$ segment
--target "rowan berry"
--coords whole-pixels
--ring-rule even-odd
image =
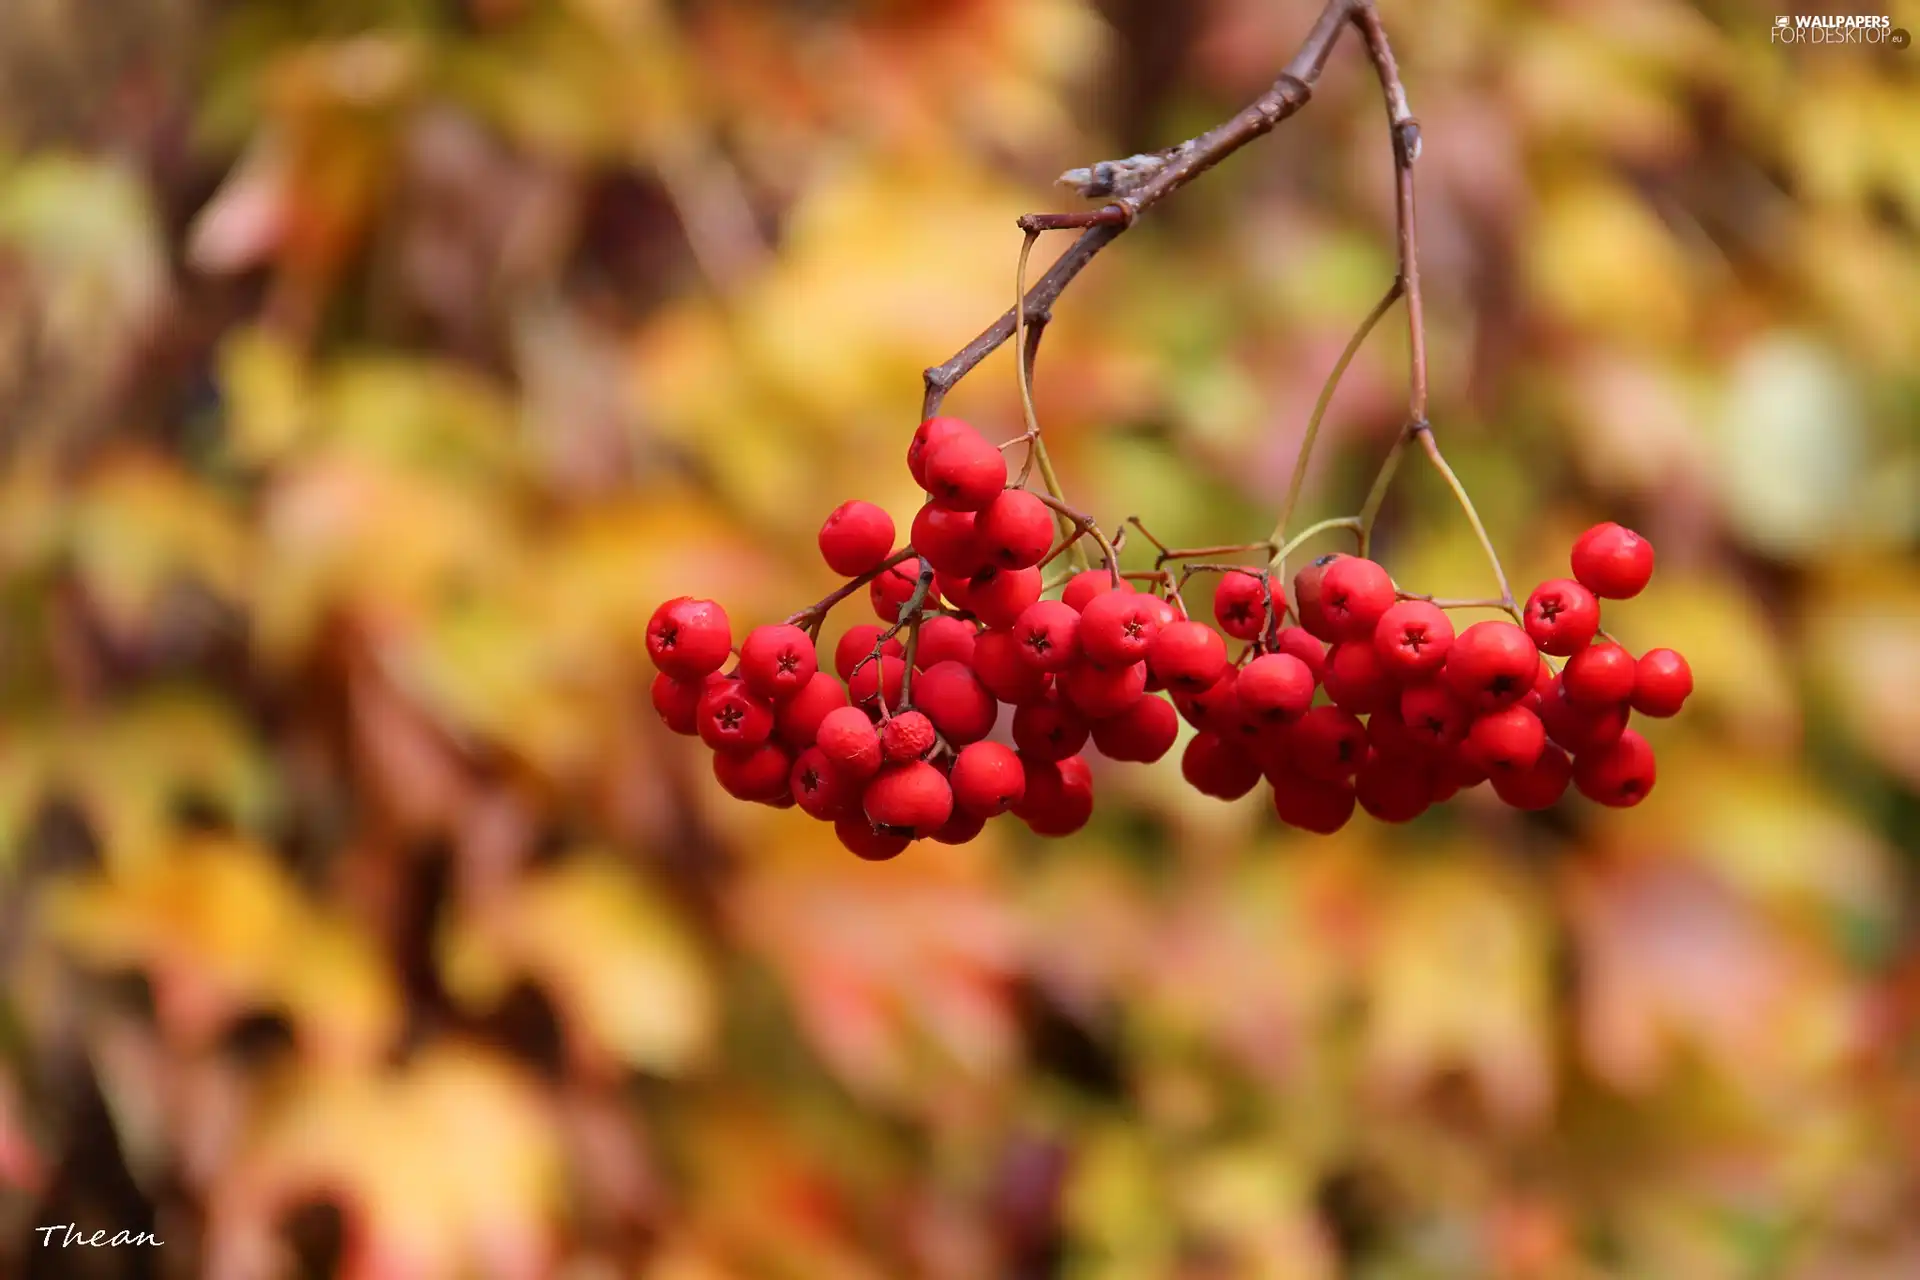
[[[755,695],[776,704],[795,696],[810,682],[817,669],[817,655],[812,639],[799,627],[787,624],[774,624],[755,628],[742,644],[738,673]]]
[[[1091,770],[1083,758],[1077,755],[1058,762],[1022,759],[1026,775],[1025,795],[1011,811],[1036,834],[1047,837],[1061,837],[1072,834],[1085,826],[1093,811],[1094,796]]]
[[[1653,545],[1636,533],[1613,522],[1606,522],[1588,529],[1572,544],[1571,563],[1575,578],[1597,596],[1610,599],[1626,599],[1637,595],[1645,588],[1654,570],[1655,555]]]
[[[793,756],[780,745],[764,742],[757,746],[739,751],[716,751],[712,759],[713,773],[723,789],[736,798],[750,802],[771,804],[789,796],[789,778],[793,763]]]
[[[1358,557],[1344,557],[1327,567],[1320,582],[1320,611],[1334,632],[1333,639],[1371,640],[1379,620],[1395,602],[1396,594],[1391,577],[1383,567],[1371,560]]]
[[[916,430],[910,441],[906,457],[908,468],[916,484],[923,490],[929,489],[929,485],[925,470],[926,452],[937,441],[955,432],[978,435],[974,428],[963,420],[953,417],[937,416],[923,421]]]
[[[924,453],[925,488],[935,501],[953,510],[980,511],[987,507],[1006,487],[1007,469],[1003,453],[974,430],[945,432],[931,440]]]
[[[1006,630],[988,630],[976,637],[971,665],[981,682],[996,700],[1017,707],[1031,704],[1045,698],[1052,686],[1052,677],[1026,663],[1020,644],[1014,633]]]
[[[1267,588],[1265,576],[1251,571],[1239,570],[1224,574],[1217,584],[1213,600],[1213,615],[1225,634],[1244,641],[1256,640],[1264,633],[1267,623]],[[1284,595],[1276,590],[1275,608],[1284,608]]]
[[[984,829],[987,818],[966,812],[957,805],[946,823],[929,834],[928,838],[936,842],[949,845],[966,845],[979,836]]]
[[[1448,750],[1462,743],[1467,733],[1470,717],[1459,697],[1446,683],[1437,680],[1407,688],[1401,694],[1399,710],[1411,736],[1431,751]]]
[[[1112,667],[1097,666],[1083,658],[1058,676],[1059,687],[1069,701],[1092,721],[1123,713],[1144,695],[1147,673],[1143,661]]]
[[[1505,803],[1514,808],[1526,811],[1544,810],[1557,802],[1566,791],[1573,772],[1573,761],[1561,747],[1553,743],[1547,743],[1532,765],[1523,770],[1495,773],[1491,780],[1496,795]]]
[[[980,548],[988,560],[1004,568],[1018,569],[1038,565],[1052,545],[1055,531],[1054,514],[1040,499],[1025,489],[1012,488],[1002,490],[981,512],[975,527]]]
[[[973,512],[952,510],[929,501],[915,514],[909,532],[914,550],[940,574],[968,578],[986,565],[987,556],[977,531],[977,517]]]
[[[1693,677],[1689,666],[1682,655],[1672,649],[1660,648],[1644,653],[1635,665],[1635,679],[1631,699],[1633,711],[1658,718],[1670,717],[1678,713],[1693,690]]]
[[[1334,625],[1324,612],[1322,598],[1324,575],[1333,565],[1350,558],[1342,553],[1333,553],[1318,558],[1296,573],[1292,586],[1292,594],[1295,613],[1302,627],[1318,639],[1330,642],[1340,637]]]
[[[914,652],[915,670],[923,670],[941,661],[952,660],[971,665],[977,638],[976,628],[972,623],[951,616],[935,615],[921,620]]]
[[[1541,697],[1538,712],[1549,738],[1570,752],[1578,753],[1610,745],[1618,740],[1629,721],[1628,705],[1623,702],[1611,702],[1596,706],[1586,706],[1575,703],[1568,698],[1561,677],[1556,677],[1548,692]]]
[[[1160,628],[1162,616],[1152,597],[1139,594],[1112,592],[1094,597],[1081,612],[1078,636],[1081,651],[1089,661],[1104,667],[1120,667],[1142,661]]]
[[[1601,804],[1622,808],[1636,806],[1653,788],[1657,776],[1654,750],[1638,732],[1628,728],[1615,743],[1576,754],[1573,767],[1573,781],[1583,795]]]
[[[698,731],[703,741],[716,751],[744,753],[764,744],[772,733],[775,715],[769,704],[751,694],[739,679],[727,679],[710,685],[703,691],[697,704],[696,717]]]
[[[1367,740],[1374,754],[1390,759],[1425,763],[1431,761],[1436,755],[1429,742],[1415,735],[1406,722],[1397,705],[1389,705],[1373,712],[1367,719]]]
[[[1539,718],[1524,707],[1515,705],[1477,717],[1470,726],[1464,744],[1464,751],[1492,777],[1525,771],[1537,761],[1546,743],[1545,730]]]
[[[1539,665],[1539,653],[1533,642],[1522,629],[1506,621],[1485,621],[1473,624],[1457,637],[1442,668],[1442,677],[1470,711],[1482,714],[1517,703],[1532,687]]]
[[[868,861],[885,861],[897,856],[907,848],[911,842],[909,837],[887,832],[876,831],[863,814],[858,816],[847,816],[836,819],[834,826],[836,836],[847,850]]]
[[[1334,703],[1358,715],[1367,714],[1397,701],[1399,691],[1379,653],[1371,641],[1350,639],[1335,643],[1327,654],[1327,666],[1324,687]]]
[[[1232,692],[1244,717],[1257,725],[1277,725],[1298,720],[1310,708],[1315,688],[1312,674],[1305,663],[1289,654],[1276,653],[1257,656],[1239,670]]]
[[[970,577],[966,576],[936,572],[935,587],[937,594],[955,609],[973,613],[969,589]]]
[[[857,781],[863,781],[877,772],[883,761],[883,752],[878,731],[865,712],[856,707],[849,706],[836,709],[823,718],[819,727],[816,744],[831,767]]]
[[[650,685],[650,699],[662,722],[674,733],[693,737],[698,733],[697,714],[699,699],[709,684],[728,679],[716,672],[693,680],[676,679],[663,671],[656,674]]]
[[[1011,722],[1010,735],[1024,757],[1057,761],[1079,753],[1090,737],[1090,724],[1083,714],[1056,692],[1038,702],[1015,708]]]
[[[902,658],[888,654],[875,661],[868,661],[856,671],[849,681],[849,695],[853,705],[874,714],[882,710],[882,702],[888,710],[900,705],[905,665]]]
[[[1199,731],[1213,733],[1231,742],[1241,738],[1248,722],[1239,700],[1237,687],[1242,671],[1230,667],[1209,689],[1192,694],[1176,691],[1173,696],[1174,704],[1181,715]]]
[[[834,668],[842,681],[851,681],[856,665],[870,657],[879,643],[882,655],[902,657],[905,651],[898,639],[891,637],[882,642],[880,638],[885,628],[875,624],[859,624],[849,629],[836,644],[834,654]]]
[[[1290,759],[1299,772],[1311,778],[1326,782],[1350,778],[1361,763],[1367,748],[1366,728],[1354,715],[1338,707],[1322,705],[1311,708],[1288,728],[1285,739]]]
[[[1601,622],[1600,606],[1593,593],[1579,581],[1556,579],[1541,583],[1528,597],[1523,614],[1526,631],[1543,653],[1564,657],[1576,654],[1591,644]]]
[[[1371,753],[1355,775],[1354,794],[1360,807],[1377,820],[1397,824],[1411,821],[1426,811],[1433,802],[1433,785],[1427,766],[1418,762]]]
[[[1577,706],[1600,707],[1626,702],[1634,692],[1636,677],[1636,663],[1630,654],[1618,644],[1600,643],[1582,650],[1570,659],[1561,673],[1562,688],[1566,697]]]
[[[858,793],[858,783],[854,777],[831,762],[822,748],[816,745],[802,750],[794,760],[787,785],[799,808],[816,819],[833,820],[851,812]]]
[[[1212,732],[1200,732],[1189,740],[1182,757],[1182,776],[1200,794],[1223,800],[1235,800],[1247,794],[1260,780],[1262,775],[1258,760],[1238,742],[1231,742]]]
[[[1324,681],[1327,659],[1328,645],[1301,627],[1290,626],[1280,628],[1275,635],[1275,652],[1289,654],[1299,659],[1307,665],[1317,683]]]
[[[657,669],[677,679],[696,680],[720,668],[731,654],[732,641],[729,620],[723,608],[713,601],[681,596],[663,603],[651,615],[646,632],[646,650]]]
[[[922,758],[935,744],[936,732],[933,722],[924,714],[916,710],[907,710],[891,716],[880,724],[879,737],[883,758],[888,763],[903,763]]]
[[[1042,576],[1038,568],[1004,569],[990,566],[967,580],[965,607],[989,626],[997,628],[1011,627],[1025,609],[1040,599]]]
[[[1179,717],[1173,706],[1163,697],[1148,695],[1140,698],[1118,715],[1093,722],[1091,733],[1095,747],[1108,759],[1121,762],[1150,763],[1157,761],[1170,750],[1178,735]]]
[[[818,535],[818,545],[824,561],[834,573],[853,578],[874,569],[888,556],[894,544],[895,526],[891,517],[885,510],[870,502],[852,500],[842,504],[829,514]]]
[[[1275,813],[1284,824],[1313,834],[1330,835],[1342,828],[1351,819],[1356,800],[1354,787],[1350,779],[1324,780],[1289,771],[1280,771],[1270,775]]]
[[[1014,751],[998,743],[981,741],[968,745],[958,753],[953,764],[950,779],[956,807],[963,812],[983,818],[989,818],[1011,809],[1023,799],[1025,792],[1025,771],[1020,758]]]
[[[926,716],[949,744],[957,748],[984,738],[993,729],[998,709],[997,704],[969,665],[950,660],[937,663],[915,677],[911,686],[914,706]]]
[[[1012,629],[1021,659],[1037,671],[1057,672],[1072,664],[1079,655],[1079,633],[1082,615],[1061,601],[1039,600],[1023,610]]]
[[[1445,611],[1428,601],[1408,600],[1394,603],[1382,614],[1374,629],[1372,643],[1389,675],[1403,682],[1412,682],[1435,672],[1443,665],[1455,639],[1455,631]]]
[[[783,744],[797,752],[816,742],[819,727],[824,718],[834,710],[848,705],[848,696],[844,685],[825,672],[817,670],[801,690],[775,709],[775,734]]]
[[[1063,590],[1061,600],[1077,612],[1083,611],[1086,605],[1095,597],[1117,591],[1123,593],[1133,593],[1137,590],[1130,581],[1122,579],[1116,583],[1108,569],[1088,569],[1075,574],[1068,581]]]
[[[913,761],[905,764],[885,766],[862,790],[862,808],[875,827],[918,836],[929,834],[947,821],[953,809],[953,794],[948,780],[933,766],[923,761]]]
[[[898,623],[901,610],[915,594],[923,565],[922,560],[915,555],[884,570],[873,579],[869,586],[869,598],[876,615],[884,623],[890,626]]]
[[[1211,687],[1227,669],[1229,664],[1225,644],[1220,635],[1203,623],[1186,620],[1177,620],[1161,628],[1148,647],[1147,659],[1150,671],[1169,688],[1189,692],[1198,692]]]

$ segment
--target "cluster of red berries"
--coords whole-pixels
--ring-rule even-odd
[[[1600,634],[1600,599],[1637,595],[1653,572],[1652,545],[1613,523],[1590,529],[1572,548],[1573,578],[1542,583],[1526,601],[1523,622],[1481,621],[1457,633],[1441,606],[1400,592],[1379,563],[1346,554],[1316,559],[1285,588],[1254,569],[1228,571],[1214,595],[1214,627],[1188,617],[1176,592],[1141,591],[1110,567],[1071,575],[1055,598],[1043,598],[1043,565],[1058,555],[1055,507],[1022,487],[1010,487],[1002,452],[958,419],[932,418],[916,431],[906,461],[928,500],[913,519],[908,549],[894,551],[894,522],[874,504],[848,501],[829,516],[818,537],[825,563],[852,581],[821,605],[749,633],[736,653],[727,614],[714,602],[682,597],[659,606],[647,629],[655,707],[667,725],[712,747],[715,776],[729,794],[830,820],[846,847],[870,860],[895,856],[917,837],[961,844],[1008,811],[1039,835],[1064,836],[1084,827],[1093,810],[1093,775],[1082,752],[1089,744],[1109,761],[1156,762],[1174,746],[1183,716],[1197,730],[1182,756],[1183,777],[1204,795],[1233,800],[1267,780],[1280,819],[1307,832],[1334,832],[1360,807],[1382,821],[1405,822],[1460,790],[1488,782],[1503,801],[1525,810],[1551,806],[1571,784],[1601,804],[1632,806],[1654,785],[1654,755],[1628,715],[1672,716],[1691,692],[1691,673],[1679,653],[1659,648],[1636,659]],[[831,672],[822,669],[813,634],[829,605],[863,584],[881,624],[855,625],[834,646]],[[1568,659],[1557,673],[1542,655]]]

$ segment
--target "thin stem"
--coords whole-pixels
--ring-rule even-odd
[[[1360,522],[1359,555],[1369,555],[1373,527],[1397,469],[1408,437],[1415,428],[1411,423],[1397,434],[1370,487],[1358,518]]]
[[[1302,492],[1311,455],[1327,410],[1347,369],[1376,325],[1403,292],[1403,277],[1397,276],[1354,332],[1324,382],[1311,414],[1298,451],[1281,512],[1270,541],[1278,546],[1286,543],[1287,531]],[[1270,567],[1285,577],[1285,552],[1275,552]]]
[[[921,627],[925,614],[923,610],[914,614],[909,625],[908,637],[904,650],[903,660],[904,664],[901,696],[900,701],[903,708],[911,706],[911,686],[914,670],[915,655]]]
[[[1325,519],[1309,526],[1280,547],[1270,562],[1272,572],[1283,575],[1286,558],[1306,542],[1323,533],[1336,529],[1346,529],[1359,534],[1360,524],[1358,517],[1349,516]]]
[[[1015,317],[1016,368],[1029,449],[1027,467],[1037,466],[1047,493],[1064,504],[1064,492],[1052,465],[1038,421],[1032,396],[1030,360],[1032,352],[1027,341],[1025,311],[1026,275],[1029,258],[1039,232],[1030,228],[1025,235],[1016,267]],[[1071,552],[1075,565],[1083,570],[1089,567],[1085,555],[1071,538],[1072,525],[1056,511],[1057,532],[1075,549]],[[1023,468],[1021,482],[1025,481],[1027,470]]]
[[[1481,519],[1467,491],[1443,456],[1429,429],[1421,429],[1418,433],[1428,458],[1444,479],[1464,513],[1493,571],[1501,598],[1501,607],[1518,618],[1518,613],[1508,581],[1496,551]]]
[[[851,579],[825,597],[788,617],[785,624],[802,626],[812,636],[817,638],[818,629],[832,607],[895,566],[918,555],[910,545],[893,554],[874,568]]]
[[[1067,522],[1068,528],[1067,540],[1051,552],[1039,565],[1043,568],[1061,553],[1076,545],[1082,536],[1091,536],[1100,547],[1113,581],[1117,585],[1121,577],[1116,549],[1091,516],[1074,508],[1056,495],[1048,494],[1033,494],[1036,498],[1048,506]],[[1077,558],[1084,569],[1091,567],[1083,553]]]

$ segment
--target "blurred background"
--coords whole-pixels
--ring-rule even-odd
[[[740,628],[786,615],[833,585],[812,549],[821,517],[849,496],[913,511],[903,459],[926,367],[969,340],[1011,300],[1019,212],[1079,207],[1057,173],[1188,137],[1265,89],[1319,12],[1305,0],[5,0],[0,27],[0,1273],[39,1277],[657,1278],[1888,1277],[1920,1275],[1920,558],[1920,51],[1771,43],[1775,6],[1670,0],[1381,4],[1426,141],[1418,177],[1437,430],[1521,583],[1564,574],[1572,535],[1610,517],[1657,540],[1654,585],[1607,616],[1624,643],[1689,654],[1699,690],[1684,716],[1653,726],[1661,781],[1643,807],[1517,815],[1470,796],[1401,830],[1362,819],[1324,841],[1281,833],[1261,797],[1221,806],[1181,786],[1176,762],[1101,771],[1095,824],[1052,844],[1000,823],[978,843],[862,865],[806,817],[726,802],[697,746],[667,736],[646,705],[645,618],[669,594],[718,596]],[[1188,545],[1265,537],[1325,370],[1393,273],[1390,163],[1378,89],[1349,36],[1307,110],[1156,210],[1067,292],[1037,364],[1038,405],[1077,505]],[[1353,511],[1404,408],[1405,326],[1395,313],[1343,385],[1303,517]],[[1441,595],[1485,595],[1486,571],[1441,485],[1409,463],[1378,544],[1400,580]],[[1003,351],[948,401],[992,434],[1019,430],[1014,373]],[[160,1237],[161,1247],[64,1248],[33,1229],[59,1224]]]

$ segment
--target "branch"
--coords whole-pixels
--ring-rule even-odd
[[[1343,29],[1351,21],[1359,27],[1386,92],[1396,134],[1397,154],[1417,154],[1418,130],[1406,108],[1404,92],[1371,0],[1330,0],[1304,42],[1269,90],[1222,124],[1164,153],[1165,164],[1139,166],[1128,181],[1109,182],[1119,197],[1103,209],[1085,213],[1028,215],[1020,224],[1028,231],[1078,227],[1086,229],[1026,294],[1022,313],[1028,325],[1044,325],[1050,318],[1052,305],[1086,265],[1105,247],[1131,227],[1139,215],[1304,107]],[[1015,333],[1015,309],[1011,308],[948,360],[924,371],[923,419],[936,415],[950,389]],[[1409,314],[1417,329],[1419,322],[1417,278],[1409,282]],[[1424,339],[1415,339],[1420,361],[1419,396],[1425,404]],[[1402,225],[1403,254],[1411,249],[1410,217]],[[1411,215],[1411,184],[1403,190],[1402,206]],[[1113,171],[1112,163],[1094,169]]]

